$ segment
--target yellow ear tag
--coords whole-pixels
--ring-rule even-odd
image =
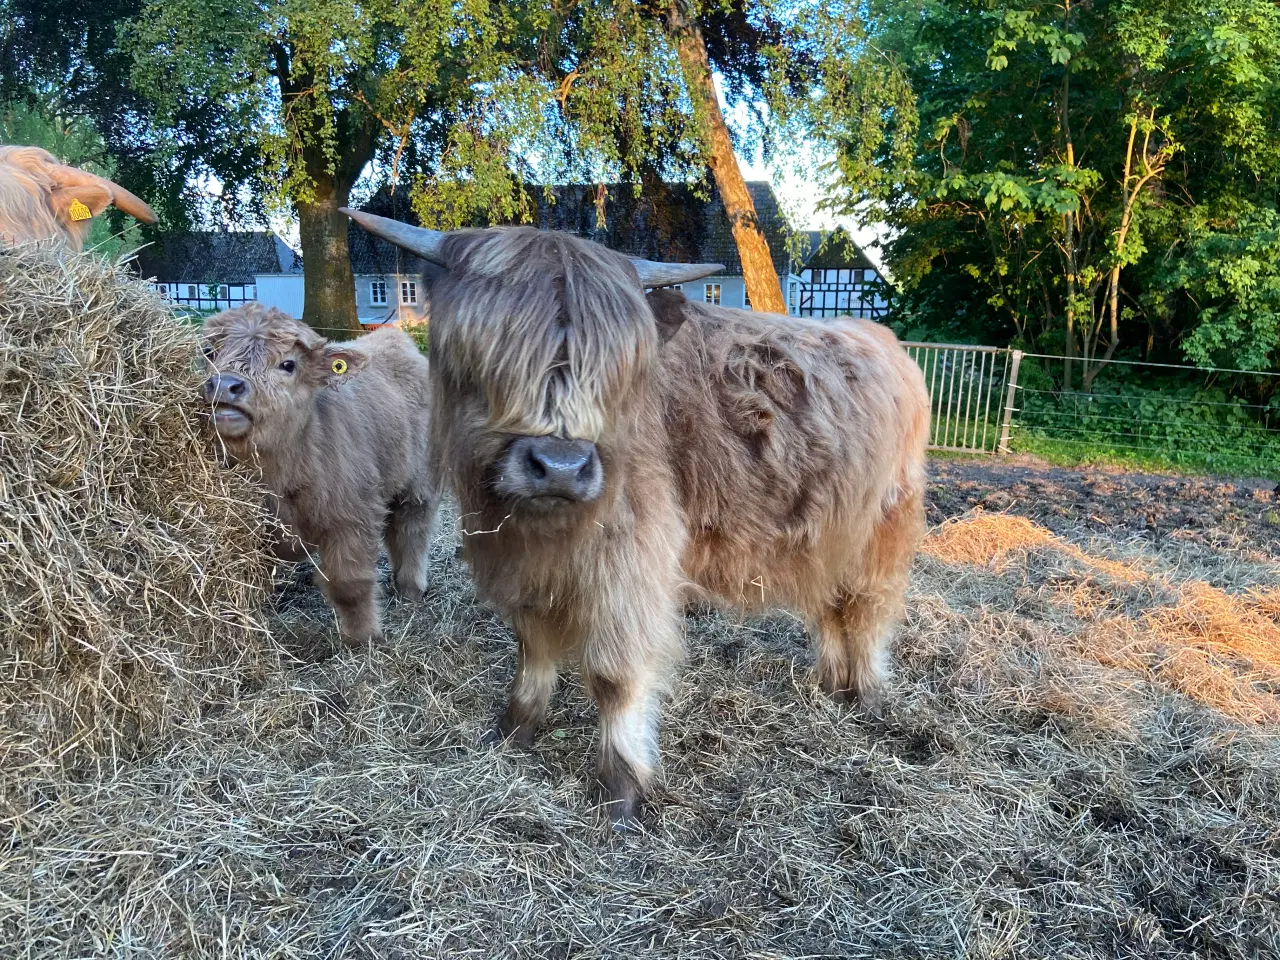
[[[68,208],[69,217],[73,221],[80,221],[92,218],[92,214],[87,206],[77,199],[73,199]]]
[[[333,374],[340,375],[347,373],[348,365],[346,359],[338,358],[333,360],[331,367]]]

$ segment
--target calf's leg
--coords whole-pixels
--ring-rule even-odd
[[[386,543],[393,570],[396,589],[399,595],[418,599],[425,592],[428,582],[428,562],[431,538],[438,507],[438,497],[432,496],[421,499],[404,500],[393,505],[387,526]]]
[[[324,593],[335,611],[342,635],[350,641],[361,644],[382,642],[383,637],[379,621],[376,569],[378,550],[378,540],[372,537],[353,539],[331,539],[321,546],[320,577]]]
[[[615,831],[635,828],[640,804],[648,790],[658,763],[657,741],[660,699],[681,646],[677,597],[659,597],[653,607],[600,625],[585,641],[582,667],[585,684],[598,705],[600,734],[598,771],[605,807]]]

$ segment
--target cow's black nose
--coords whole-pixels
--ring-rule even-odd
[[[526,497],[557,497],[578,501],[592,500],[599,494],[602,483],[602,471],[597,449],[590,441],[568,439],[550,436],[522,437],[513,443],[508,455],[508,466],[517,474],[515,487]]]
[[[209,377],[205,382],[203,390],[206,399],[210,404],[225,403],[236,403],[244,401],[252,392],[252,386],[248,380],[235,374],[225,373],[220,373]]]

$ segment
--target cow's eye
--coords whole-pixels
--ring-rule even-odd
[[[295,361],[291,359],[287,359],[280,363],[280,369],[287,373],[290,373],[294,372],[296,365]]]

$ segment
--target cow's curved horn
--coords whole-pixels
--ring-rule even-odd
[[[711,263],[701,264],[687,264],[656,262],[632,257],[631,262],[639,274],[642,286],[646,288],[654,288],[679,284],[718,274],[724,273],[725,269],[724,265]]]
[[[156,223],[158,219],[152,208],[144,201],[115,182],[103,177],[96,177],[110,192],[113,205],[125,213],[148,225]]]
[[[446,233],[343,207],[339,210],[353,220],[368,232],[424,259],[443,266],[442,244]]]

